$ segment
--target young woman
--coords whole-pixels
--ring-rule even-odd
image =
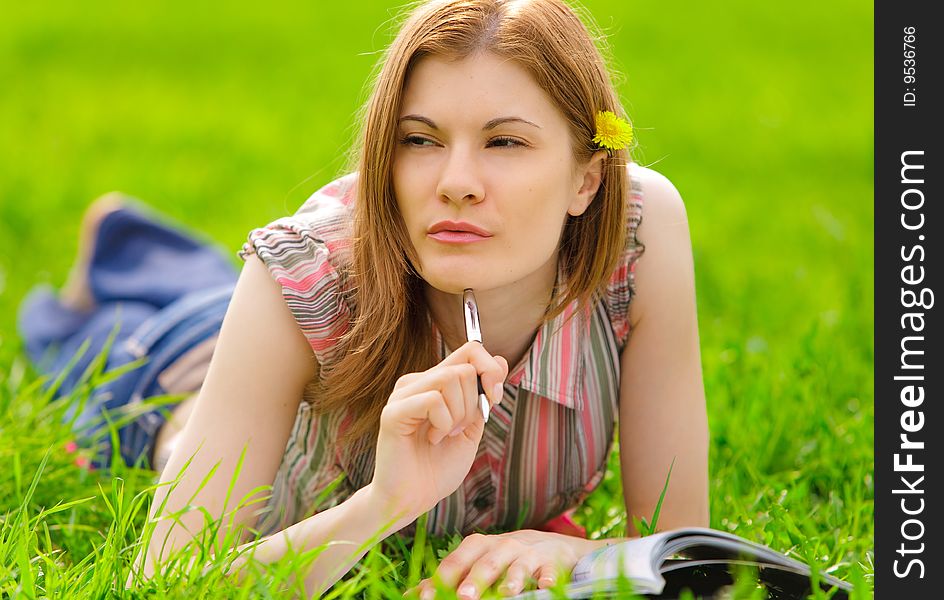
[[[89,307],[156,296],[155,270],[130,294],[118,284],[148,266],[115,259],[115,240],[143,239],[174,288],[150,314],[124,322],[123,357],[161,355],[150,380],[135,379],[90,410],[143,398],[151,391],[200,390],[175,409],[168,424],[153,412],[121,433],[123,458],[167,456],[160,481],[181,480],[171,495],[161,486],[152,505],[173,512],[190,502],[219,517],[238,461],[243,461],[226,510],[259,486],[274,485],[264,511],[245,505],[235,513],[234,525],[255,527],[266,536],[254,552],[262,562],[334,541],[314,562],[305,580],[309,594],[328,589],[380,539],[394,533],[411,535],[424,512],[430,533],[468,535],[438,568],[438,575],[464,597],[476,598],[494,582],[504,594],[519,593],[533,576],[543,588],[586,553],[617,540],[584,540],[565,518],[602,480],[618,417],[620,424],[620,468],[628,515],[650,516],[673,466],[658,526],[708,525],[706,412],[699,353],[692,254],[684,204],[668,179],[630,161],[628,149],[605,132],[607,113],[624,114],[594,39],[576,14],[560,0],[433,1],[414,8],[385,56],[363,115],[363,131],[348,174],[320,189],[295,214],[252,231],[240,254],[246,263],[236,279],[210,250],[124,202],[97,204],[86,221],[94,257],[79,262],[64,301]],[[180,517],[191,532],[162,520],[147,551],[154,561],[166,556],[200,529],[204,515],[195,510]],[[461,293],[474,289],[484,343],[465,341]],[[490,403],[487,423],[479,407],[477,377]],[[187,274],[203,272],[214,281],[200,285]],[[219,462],[218,473],[198,492],[202,479]],[[417,591],[429,598],[434,590],[427,579]],[[139,228],[140,236],[117,235],[124,227]],[[142,558],[145,577],[154,572],[155,563]]]

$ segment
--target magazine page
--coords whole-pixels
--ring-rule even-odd
[[[720,567],[736,565],[747,565],[763,569],[772,569],[807,579],[811,575],[808,565],[765,546],[726,532],[707,528],[685,528],[663,532],[600,548],[582,557],[572,571],[570,584],[565,588],[568,598],[588,598],[596,591],[613,591],[621,570],[632,583],[634,590],[640,594],[661,594],[667,584],[662,573],[702,566]],[[531,590],[513,598],[540,600],[553,597],[550,590]],[[825,574],[820,574],[820,579],[824,584],[846,590],[851,589],[848,584]]]
[[[662,590],[665,583],[657,568],[657,558],[661,556],[666,539],[666,534],[657,534],[600,548],[582,557],[571,572],[571,583],[565,588],[568,598],[583,598],[591,596],[594,590],[607,590],[615,587],[612,583],[618,578],[621,563],[623,567],[623,574],[632,581],[634,590],[638,593],[659,594]],[[517,599],[544,600],[552,597],[550,590],[531,590],[513,597]]]

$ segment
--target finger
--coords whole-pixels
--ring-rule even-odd
[[[442,385],[446,378],[443,376],[442,369],[435,368],[422,372],[407,373],[399,377],[389,397],[389,402],[393,402],[421,392],[435,389],[442,390]]]
[[[509,565],[504,579],[499,587],[499,592],[504,595],[509,596],[519,594],[524,588],[529,578],[532,577],[537,569],[537,563],[524,557],[520,557]]]
[[[471,382],[471,393],[475,393],[475,379],[474,366],[467,364],[463,364],[441,369],[441,373],[437,376],[442,377],[443,395],[452,418],[452,422],[447,430],[443,432],[443,436],[454,435],[463,428],[470,412],[470,402],[468,396],[470,392],[470,380]]]
[[[549,564],[545,564],[538,569],[537,577],[538,587],[542,589],[552,587],[556,584],[558,577],[558,569],[555,565]]]
[[[479,405],[478,380],[478,376],[474,366],[468,363],[457,367],[462,369],[460,376],[460,381],[463,395],[462,400],[464,408],[464,417],[460,423],[456,427],[457,430],[465,430],[476,423],[477,420],[481,420],[481,410]]]
[[[501,402],[503,395],[503,388],[502,386],[507,379],[509,372],[509,368],[507,360],[502,355],[496,355],[492,357],[497,367],[497,371],[487,373],[482,376],[482,383],[490,400],[491,407]]]
[[[467,408],[467,402],[465,397],[467,384],[463,384],[463,379],[474,381],[474,368],[470,363],[436,368],[421,374],[392,394],[388,403],[398,403],[412,396],[432,391],[439,392],[449,416],[449,422],[433,423],[435,429],[430,429],[428,438],[431,443],[435,444],[461,424],[466,417]]]
[[[448,410],[440,392],[436,390],[431,390],[412,395],[400,401],[388,403],[381,412],[381,428],[390,429],[405,436],[413,435],[425,422],[429,422],[432,426],[442,432],[448,432],[452,422],[452,418]]]
[[[427,580],[427,582],[420,591],[419,600],[434,600],[437,598],[437,589],[431,580]],[[444,592],[444,594],[440,594],[438,598],[449,597],[445,592],[447,590],[440,585],[439,590]]]
[[[478,599],[484,591],[497,581],[520,556],[522,549],[521,545],[517,543],[500,542],[493,545],[490,551],[482,556],[475,562],[470,571],[458,589],[459,598]]]
[[[510,371],[509,363],[503,356],[499,355],[495,355],[495,359],[499,361],[501,369],[503,374],[502,381],[506,380]]]
[[[433,577],[440,580],[442,584],[450,589],[455,589],[458,584],[468,573],[476,561],[488,551],[490,546],[489,536],[477,533],[473,533],[465,537],[458,547],[441,561],[436,570]]]
[[[394,388],[394,392],[398,391],[407,385],[411,383],[423,375],[422,373],[417,373],[407,373],[398,378],[395,384]]]
[[[507,376],[507,368],[502,364],[507,365],[507,361],[499,361],[487,351],[481,343],[473,341],[465,344],[444,359],[440,364],[453,364],[470,363],[474,365],[478,374],[481,378],[483,387],[492,404],[497,403],[501,398],[494,396],[495,384],[504,382]]]
[[[456,435],[466,428],[474,419],[476,407],[475,400],[477,396],[477,387],[475,367],[468,363],[463,363],[446,367],[440,369],[448,382],[448,392],[446,396],[451,412],[455,417],[452,427],[448,433],[450,436]]]
[[[429,586],[425,586],[421,589],[419,599],[422,600],[435,600],[435,589]]]
[[[419,599],[422,600],[426,596],[430,596],[431,591],[434,595],[434,591],[429,578],[423,579],[416,585],[404,591],[402,595],[403,598]],[[426,591],[430,589],[430,593]]]

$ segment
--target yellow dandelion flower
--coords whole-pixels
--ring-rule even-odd
[[[615,150],[622,149],[631,143],[633,136],[633,129],[630,123],[610,111],[599,111],[596,115],[596,131],[593,142],[604,148]]]

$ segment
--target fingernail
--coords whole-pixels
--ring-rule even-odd
[[[462,433],[463,429],[463,428],[458,426],[447,435],[450,437],[454,437]]]
[[[504,391],[503,384],[500,382],[495,384],[493,391],[494,404],[498,404],[502,400]]]
[[[435,596],[434,590],[427,588],[421,592],[421,600],[433,600]]]
[[[474,585],[470,584],[464,584],[459,588],[458,593],[459,596],[466,599],[474,599],[476,592]]]

